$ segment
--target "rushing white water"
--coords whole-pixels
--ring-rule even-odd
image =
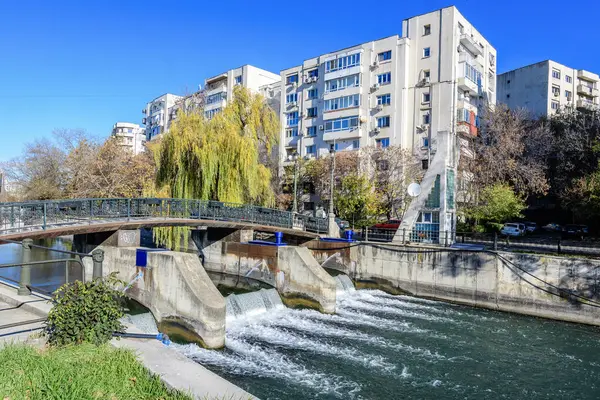
[[[338,294],[343,293],[354,292],[355,288],[353,283],[351,279],[346,275],[342,274],[335,276],[336,286],[336,291]]]
[[[284,308],[284,306],[276,289],[261,289],[260,291],[236,295],[230,295],[227,297],[226,308],[226,323],[229,323],[237,319],[244,317],[252,317],[266,312]]]

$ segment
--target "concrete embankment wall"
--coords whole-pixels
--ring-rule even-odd
[[[600,261],[594,260],[499,252],[492,253],[445,250],[413,246],[377,245],[362,245],[350,247],[346,244],[313,241],[308,244],[318,262],[322,262],[332,255],[340,253],[328,262],[328,266],[346,273],[358,282],[369,283],[391,292],[402,291],[413,295],[451,301],[459,303],[566,321],[600,325],[600,309],[580,300],[577,295],[600,303]]]
[[[107,275],[113,272],[118,272],[117,278],[127,282],[132,281],[141,270],[144,276],[138,280],[126,291],[130,297],[149,308],[161,326],[161,331],[173,334],[185,335],[193,331],[198,337],[186,337],[186,339],[197,340],[209,348],[219,348],[224,346],[225,332],[226,302],[212,282],[195,254],[165,251],[148,253],[147,268],[136,268],[136,248],[100,246],[104,251],[103,274]],[[86,271],[92,271],[91,260],[86,259]]]

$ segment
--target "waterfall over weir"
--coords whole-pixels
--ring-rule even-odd
[[[347,275],[341,274],[336,276],[335,275],[336,287],[336,291],[338,294],[355,291],[355,289],[354,285],[352,281]]]
[[[229,322],[245,316],[259,315],[268,311],[278,309],[285,308],[276,289],[261,289],[261,290],[254,292],[236,295],[232,294],[227,297],[226,310],[226,321]]]

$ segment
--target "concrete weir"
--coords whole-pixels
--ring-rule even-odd
[[[197,342],[208,348],[220,348],[224,346],[225,332],[226,302],[212,282],[195,254],[166,251],[148,252],[146,268],[136,267],[136,248],[104,246],[99,246],[104,252],[103,275],[107,275],[116,271],[119,279],[132,283],[126,294],[152,311],[162,331],[176,338],[179,336],[188,341]],[[92,271],[92,266],[88,265],[85,271]],[[91,264],[91,259],[85,261]]]

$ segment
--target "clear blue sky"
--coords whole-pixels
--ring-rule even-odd
[[[402,19],[451,5],[448,0],[412,1],[386,0],[376,2],[350,1],[285,2],[245,1],[164,1],[0,0],[0,162],[19,155],[24,143],[49,134],[56,128],[83,128],[96,136],[107,136],[115,121],[141,122],[141,111],[146,102],[166,92],[179,93],[190,92],[207,77],[244,64],[250,64],[276,72],[316,55],[401,32]],[[499,72],[550,58],[573,67],[600,72],[599,29],[600,2],[596,0],[575,0],[567,2],[552,0],[457,0],[454,4],[498,50]]]

